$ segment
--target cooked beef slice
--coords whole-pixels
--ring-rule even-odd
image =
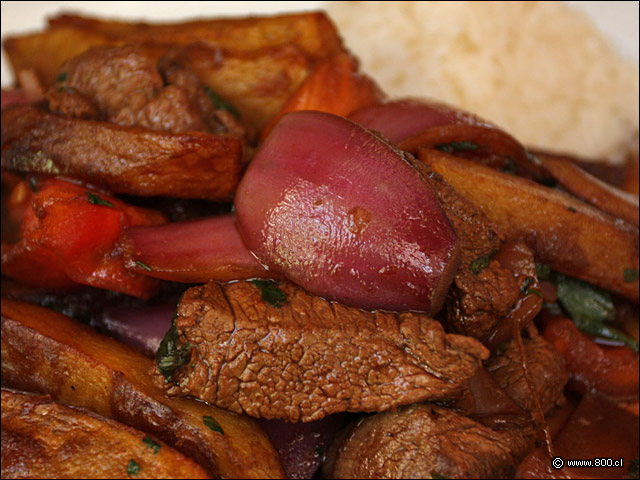
[[[541,336],[533,328],[529,328],[529,338],[523,338],[526,366],[531,384],[531,390],[524,376],[521,354],[515,339],[510,340],[502,352],[495,353],[486,364],[486,368],[500,386],[520,407],[529,412],[533,412],[535,408],[534,394],[538,398],[542,412],[546,414],[564,400],[563,391],[568,379],[563,357]]]
[[[244,130],[227,111],[222,109],[219,115],[215,105],[196,75],[180,66],[171,51],[160,58],[161,49],[139,45],[126,45],[115,47],[94,47],[68,61],[61,69],[56,83],[47,92],[49,107],[52,111],[70,116],[111,122],[123,126],[135,126],[175,133],[194,131],[217,133],[231,132],[239,137],[244,136]]]
[[[175,322],[179,345],[191,344],[189,362],[174,372],[170,383],[156,370],[156,384],[172,395],[190,395],[229,410],[246,413],[255,417],[310,421],[338,412],[373,412],[420,401],[450,399],[458,396],[489,351],[474,339],[444,332],[440,323],[424,315],[413,313],[366,312],[317,297],[290,283],[283,282],[278,286],[286,295],[286,303],[278,308],[263,300],[261,290],[251,282],[240,282],[223,285],[213,283],[188,289],[179,305]]]
[[[483,212],[457,193],[440,175],[430,171],[428,167],[421,162],[412,162],[423,176],[436,195],[457,233],[461,256],[461,263],[447,298],[447,314],[448,322],[455,331],[485,341],[504,318],[509,314],[516,304],[521,294],[521,288],[527,276],[535,275],[535,266],[533,255],[529,253],[528,261],[523,261],[515,265],[505,265],[495,257],[504,249],[522,251],[525,247],[523,243],[516,246],[506,243],[495,225],[485,216]],[[516,265],[518,271],[512,270]]]
[[[533,446],[535,439],[535,430],[531,427],[499,430],[486,427],[450,409],[429,404],[404,407],[395,412],[387,412],[366,417],[360,420],[345,437],[333,446],[323,472],[326,478],[507,478],[512,475],[520,461]]]

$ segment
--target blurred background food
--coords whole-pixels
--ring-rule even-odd
[[[623,161],[630,147],[637,149],[638,112],[638,2],[332,2],[181,2],[177,12],[173,2],[157,2],[151,12],[145,2],[46,2],[2,2],[2,35],[41,29],[47,16],[66,11],[117,18],[175,21],[201,16],[260,14],[326,8],[335,21],[349,48],[361,59],[363,70],[373,76],[391,96],[416,95],[437,98],[474,112],[496,123],[529,146],[613,161]],[[13,82],[2,53],[2,86]]]
[[[330,2],[328,9],[347,45],[362,60],[362,69],[372,75],[384,90],[395,96],[428,96],[454,104],[494,122],[529,146],[569,152],[588,157],[606,157],[620,161],[638,132],[638,64],[632,60],[623,58],[614,45],[582,12],[561,2],[404,2]]]

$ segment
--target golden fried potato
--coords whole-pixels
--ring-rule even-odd
[[[2,388],[2,478],[124,478],[129,475],[138,478],[208,478],[206,471],[193,461],[162,442],[132,428],[84,410],[57,404],[48,396],[38,396]]]
[[[242,146],[239,139],[195,132],[177,134],[134,127],[124,127],[108,123],[67,117],[48,113],[35,106],[27,104],[5,109],[2,113],[2,166],[12,170],[67,175],[116,193],[125,193],[143,196],[165,196],[214,200],[230,200],[241,175]]]
[[[184,45],[194,43],[236,51],[251,51],[288,44],[295,44],[310,58],[323,58],[342,51],[342,42],[335,27],[324,12],[311,12],[269,16],[204,20],[197,20],[171,24],[151,24],[101,20],[71,15],[63,15],[50,19],[49,23],[52,28],[69,27],[87,32],[98,33],[108,38],[122,39],[129,43],[151,43]]]
[[[2,298],[1,308],[2,377],[5,384],[13,388],[47,393],[57,402],[87,409],[153,435],[194,459],[207,470],[210,475],[228,478],[280,478],[284,475],[278,455],[262,430],[249,418],[189,399],[167,397],[152,384],[150,372],[154,366],[153,361],[126,346],[56,312],[29,304]]]
[[[477,206],[510,238],[522,238],[534,252],[536,260],[547,264],[556,271],[576,277],[621,295],[633,301],[638,302],[638,279],[630,281],[628,272],[638,268],[638,228],[609,216],[598,210],[568,195],[522,178],[512,176],[469,161],[432,150],[422,150],[418,157],[453,186],[457,192]]]
[[[186,67],[194,70],[204,84],[229,101],[239,110],[243,119],[249,126],[260,129],[276,114],[310,72],[315,60],[332,56],[345,51],[336,29],[324,13],[317,12],[269,17],[254,17],[235,19],[201,20],[176,24],[149,24],[106,21],[67,15],[52,18],[48,29],[40,33],[5,38],[4,46],[17,78],[23,70],[35,75],[44,87],[54,83],[64,62],[93,46],[141,43],[160,52],[181,48],[180,61]]]

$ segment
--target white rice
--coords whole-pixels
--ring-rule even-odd
[[[529,146],[568,152],[588,157],[621,160],[633,141],[637,143],[639,92],[638,64],[621,59],[613,47],[582,13],[560,2],[446,2],[374,1],[370,2],[329,2],[327,10],[337,25],[347,45],[361,60],[362,69],[374,77],[385,91],[394,96],[424,96],[443,100],[471,111],[501,126]]]

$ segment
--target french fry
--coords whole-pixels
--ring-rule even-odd
[[[138,478],[208,478],[207,472],[192,460],[163,443],[142,432],[84,410],[57,404],[48,396],[37,396],[2,388],[2,478],[124,478],[128,475]]]
[[[67,175],[116,193],[126,193],[144,196],[169,196],[185,198],[202,198],[212,200],[230,200],[240,177],[242,146],[236,138],[193,132],[176,134],[133,127],[123,127],[109,123],[71,118],[48,113],[32,105],[19,105],[2,111],[2,167],[17,171]]]
[[[210,475],[228,478],[282,478],[283,472],[278,455],[264,433],[251,419],[189,399],[165,397],[151,382],[152,360],[120,343],[53,311],[22,302],[2,298],[2,381],[12,388],[47,393],[57,402],[86,409],[156,436],[205,467]]]
[[[252,51],[289,44],[296,44],[309,58],[325,58],[343,50],[342,42],[334,26],[324,12],[303,13],[269,16],[203,20],[197,20],[171,24],[154,24],[108,21],[72,15],[61,15],[48,20],[51,28],[65,27],[88,32],[99,33],[105,37],[121,39],[129,43],[152,43],[185,45],[195,43],[237,51]]]
[[[499,172],[472,162],[432,150],[421,150],[419,158],[454,187],[457,192],[477,206],[510,238],[522,238],[534,252],[536,260],[547,264],[556,271],[579,278],[637,302],[638,298],[638,228],[622,221],[618,221],[594,208],[565,194],[537,184],[528,180]],[[635,281],[627,272],[636,272]]]

